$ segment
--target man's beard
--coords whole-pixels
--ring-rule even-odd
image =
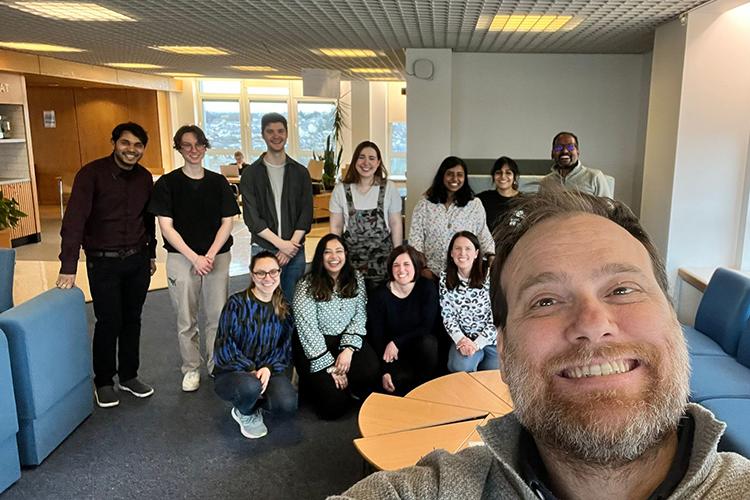
[[[670,432],[675,430],[684,412],[689,393],[689,365],[687,348],[679,327],[675,324],[676,332],[671,335],[664,356],[652,346],[645,344],[614,344],[593,348],[583,345],[545,363],[545,370],[541,375],[526,361],[513,343],[506,340],[504,375],[509,387],[518,419],[537,441],[542,442],[565,458],[595,466],[616,467],[629,463],[661,443]],[[639,394],[626,395],[617,390],[593,391],[578,395],[561,395],[553,388],[553,380],[563,367],[589,365],[592,358],[607,359],[637,358],[646,373],[646,385]]]

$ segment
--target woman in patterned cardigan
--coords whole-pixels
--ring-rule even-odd
[[[248,438],[258,438],[267,434],[260,408],[282,416],[293,414],[297,407],[297,394],[285,372],[291,362],[291,339],[292,322],[289,307],[280,288],[280,266],[275,254],[264,250],[253,257],[251,263],[251,284],[247,290],[232,295],[228,300],[221,314],[214,347],[215,375],[215,391],[223,399],[234,404],[230,414],[239,425],[241,433]]]
[[[441,310],[445,329],[455,343],[455,349],[450,350],[448,358],[448,370],[452,372],[495,369],[499,368],[496,344],[497,334],[493,321],[489,290],[489,278],[488,267],[484,266],[479,241],[472,232],[462,231],[455,234],[450,242],[446,269],[441,273],[439,291]]]
[[[366,333],[366,295],[364,279],[353,267],[348,257],[348,250],[341,236],[330,233],[321,239],[316,248],[310,272],[298,283],[294,300],[294,308],[298,337],[295,337],[294,352],[295,364],[300,377],[300,391],[311,400],[318,415],[325,419],[336,419],[350,407],[351,395],[363,399],[376,387],[379,367],[374,350],[363,340]]]

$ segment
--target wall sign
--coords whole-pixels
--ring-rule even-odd
[[[43,110],[43,116],[44,128],[56,128],[56,116],[54,110]]]

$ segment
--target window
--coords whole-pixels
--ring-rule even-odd
[[[203,117],[204,131],[209,138],[213,148],[239,148],[241,144],[240,121],[240,107],[238,101],[213,101],[203,100]]]
[[[241,148],[240,111],[239,100],[203,100],[203,129],[212,147],[206,153],[205,166],[211,170],[219,171],[219,165],[229,162],[234,151]],[[218,157],[230,157],[229,161],[222,160]]]
[[[298,161],[305,166],[313,156],[313,152],[320,155],[325,148],[327,138],[331,132],[335,110],[335,104],[330,102],[298,102],[297,115]]]
[[[200,108],[201,125],[213,147],[208,150],[204,163],[205,168],[219,171],[219,166],[233,161],[233,153],[237,150],[244,151],[247,163],[255,160],[267,149],[262,137],[261,120],[263,115],[270,112],[279,113],[287,119],[289,132],[286,148],[289,155],[305,166],[314,154],[322,154],[327,137],[330,133],[336,104],[334,99],[306,98],[302,96],[302,87],[300,82],[249,79],[245,80],[226,80],[213,79],[199,81],[198,104]]]
[[[284,101],[260,101],[250,100],[249,106],[250,108],[250,130],[251,146],[250,159],[253,160],[258,157],[261,153],[265,151],[266,147],[265,143],[262,137],[261,122],[262,116],[268,113],[273,112],[279,113],[289,120],[288,113],[288,104]]]
[[[397,178],[401,178],[405,177],[407,171],[406,148],[407,140],[406,127],[406,122],[392,122],[388,125],[390,126],[389,141],[390,174]]]

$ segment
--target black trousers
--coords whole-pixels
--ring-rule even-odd
[[[382,373],[389,373],[395,388],[394,394],[402,396],[421,384],[435,377],[438,364],[438,340],[436,336],[430,334],[417,337],[402,345],[398,353],[398,359],[388,363],[382,362],[382,353],[379,353],[379,361],[383,368]],[[382,387],[382,380],[380,386],[380,392],[388,393]]]
[[[293,348],[294,361],[300,379],[299,386],[300,396],[311,402],[317,415],[322,419],[330,420],[338,418],[344,414],[353,403],[351,394],[363,400],[373,392],[379,384],[379,365],[376,355],[367,342],[363,342],[362,349],[353,353],[350,369],[347,375],[348,387],[344,390],[337,389],[332,376],[324,370],[310,374],[310,365],[297,335],[295,333]],[[335,358],[339,353],[340,336],[325,336],[326,346]]]
[[[120,381],[125,381],[136,377],[139,366],[139,345],[141,325],[141,314],[150,281],[150,259],[145,251],[125,258],[113,258],[107,257],[87,258],[87,272],[96,320],[93,341],[93,357],[94,381],[96,388],[113,384],[113,378],[117,373]]]

